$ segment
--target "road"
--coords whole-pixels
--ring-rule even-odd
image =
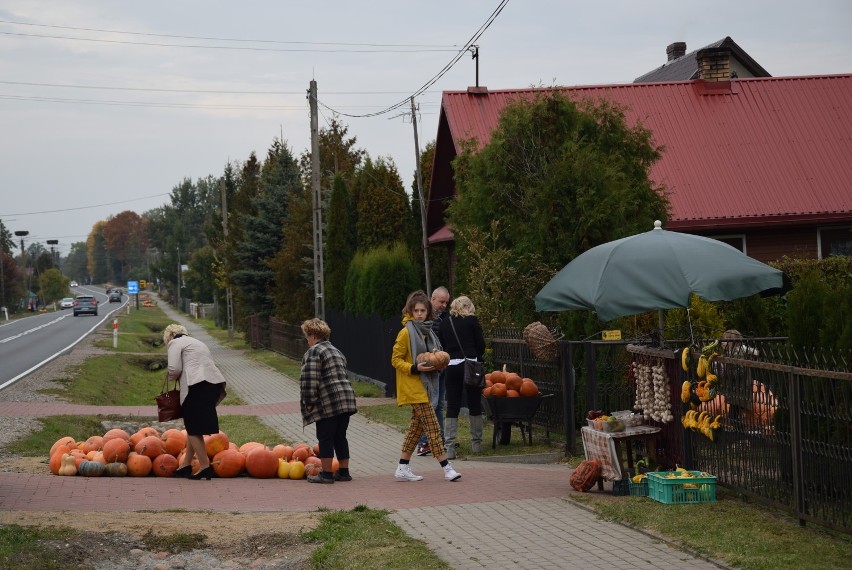
[[[68,351],[87,335],[113,316],[115,312],[126,307],[130,297],[123,295],[121,303],[109,303],[108,298],[101,288],[82,286],[73,289],[73,295],[82,294],[93,294],[99,303],[98,316],[82,315],[74,318],[72,309],[50,311],[3,323],[0,327],[0,390],[12,384],[29,373]]]

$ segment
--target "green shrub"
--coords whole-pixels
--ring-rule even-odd
[[[382,246],[355,255],[347,276],[346,299],[346,310],[353,313],[370,315],[377,314],[384,318],[388,318],[398,315],[407,296],[410,292],[421,287],[419,283],[417,270],[404,243],[398,243],[390,248]]]

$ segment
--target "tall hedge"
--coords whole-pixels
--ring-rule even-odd
[[[352,313],[369,315],[377,314],[382,318],[389,318],[399,315],[406,298],[410,292],[421,287],[418,277],[418,272],[407,247],[401,242],[389,247],[378,247],[355,255],[348,272],[345,298],[346,304],[345,310]]]

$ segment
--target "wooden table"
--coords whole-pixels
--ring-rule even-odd
[[[625,443],[627,454],[627,463],[629,470],[634,468],[631,441],[645,441],[649,456],[655,457],[655,445],[654,440],[661,429],[660,427],[642,425],[627,428],[620,432],[605,432],[586,426],[582,428],[581,433],[586,459],[595,459],[602,465],[602,478],[612,481],[624,478],[621,467],[623,462],[623,452],[621,442]],[[599,489],[602,489],[602,481],[599,481]]]

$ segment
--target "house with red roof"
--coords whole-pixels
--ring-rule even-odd
[[[665,229],[717,238],[764,262],[784,256],[814,258],[852,254],[852,74],[796,77],[765,77],[731,78],[731,46],[716,46],[698,50],[694,58],[700,78],[689,80],[554,88],[573,100],[608,100],[624,106],[629,124],[640,122],[653,133],[654,142],[664,147],[661,159],[650,169],[650,177],[668,190],[672,214]],[[443,93],[426,221],[429,244],[453,247],[453,233],[445,218],[446,207],[456,192],[452,164],[464,140],[472,140],[481,148],[487,143],[503,109],[512,101],[532,98],[539,89],[490,90],[484,87],[472,87],[465,91],[447,91]]]

